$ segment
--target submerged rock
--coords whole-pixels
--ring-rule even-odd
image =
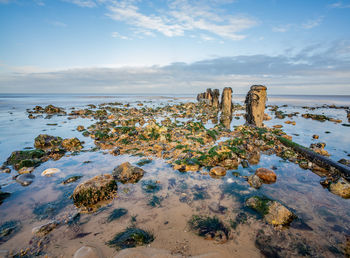
[[[18,221],[12,220],[14,221],[7,221],[0,225],[0,244],[4,243],[12,237],[20,230],[21,226],[20,222]]]
[[[75,182],[84,176],[77,175],[75,176],[71,176],[66,179],[62,181],[62,184],[67,184]]]
[[[342,198],[346,198],[346,199],[350,198],[350,182],[342,178],[341,178],[335,183],[330,183],[329,188],[330,192],[331,192],[334,194],[341,196]]]
[[[77,207],[90,208],[94,205],[100,201],[107,200],[113,198],[117,190],[117,185],[112,175],[100,175],[90,179],[78,185],[75,189],[72,196],[74,203]]]
[[[103,256],[97,248],[90,246],[83,246],[77,250],[74,255],[73,258],[102,258]]]
[[[3,201],[11,195],[10,193],[0,191],[0,206],[3,202]]]
[[[34,171],[34,167],[22,167],[18,172],[18,174],[28,174],[33,172]]]
[[[246,206],[247,206],[253,209],[259,213],[269,224],[276,225],[289,225],[293,220],[296,216],[284,206],[280,203],[276,201],[271,200],[265,197],[253,196],[246,201]]]
[[[82,149],[82,144],[78,138],[72,138],[68,139],[64,139],[62,142],[62,146],[65,150],[70,151],[78,151]]]
[[[139,181],[143,176],[145,172],[144,170],[138,167],[134,166],[133,166],[128,162],[124,162],[126,163],[123,163],[119,166],[114,169],[112,174],[116,179],[118,181],[124,184],[125,183],[135,183]]]
[[[258,176],[254,174],[254,175],[249,176],[248,178],[248,182],[250,186],[256,189],[259,189],[262,185],[262,181]]]
[[[23,186],[27,186],[31,184],[34,180],[35,176],[32,174],[21,174],[23,175],[19,175],[16,179],[16,181],[22,185]]]
[[[265,182],[270,183],[276,182],[276,179],[277,177],[274,171],[270,170],[271,169],[263,168],[261,167],[256,170],[255,175],[257,176]]]
[[[35,236],[42,237],[46,235],[52,231],[52,230],[56,228],[59,223],[56,221],[51,221],[43,225],[38,226],[32,229],[32,232]]]
[[[61,170],[57,168],[49,168],[45,170],[44,170],[41,175],[42,176],[50,176],[54,174],[59,173]]]
[[[266,87],[262,85],[253,85],[248,93],[245,100],[246,106],[246,120],[247,124],[256,125],[254,126],[261,127],[263,123],[265,107],[266,99]]]
[[[154,236],[150,233],[144,230],[137,228],[131,227],[133,228],[127,228],[126,230],[115,235],[113,239],[107,242],[108,246],[114,247],[118,250],[128,248],[133,248],[133,247],[145,245],[150,243],[154,240]]]

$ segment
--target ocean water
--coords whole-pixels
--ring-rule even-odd
[[[168,250],[175,254],[186,256],[213,253],[215,257],[261,257],[261,253],[256,246],[255,236],[262,230],[266,232],[274,232],[272,228],[253,216],[248,216],[247,223],[238,226],[236,232],[229,241],[221,244],[201,238],[188,230],[187,220],[194,214],[214,215],[227,222],[234,220],[243,208],[245,198],[256,193],[263,194],[290,207],[307,226],[281,230],[289,237],[307,239],[311,247],[305,246],[304,254],[320,257],[344,257],[344,246],[350,233],[350,200],[334,195],[320,185],[321,178],[309,170],[305,170],[276,156],[261,155],[259,164],[251,168],[275,166],[278,177],[277,183],[263,186],[259,191],[251,188],[243,178],[237,178],[231,173],[220,179],[213,179],[208,174],[194,173],[181,173],[172,169],[164,160],[152,157],[153,161],[143,167],[147,172],[142,180],[158,180],[162,186],[161,190],[155,195],[163,201],[158,207],[152,207],[148,204],[153,195],[143,193],[141,184],[119,186],[118,197],[98,212],[91,214],[82,214],[80,219],[82,223],[73,227],[63,225],[51,232],[43,252],[51,257],[69,257],[83,245],[89,245],[99,249],[105,257],[112,257],[119,252],[105,244],[116,233],[122,231],[135,216],[137,225],[153,232],[156,238],[151,247]],[[51,160],[42,164],[33,171],[36,180],[25,188],[13,180],[14,170],[9,174],[1,173],[0,178],[1,191],[12,193],[0,206],[0,225],[8,221],[21,220],[21,228],[13,237],[5,242],[0,242],[0,250],[7,250],[16,253],[32,244],[32,228],[54,219],[59,220],[77,212],[68,196],[77,184],[96,175],[111,173],[113,168],[126,161],[134,164],[142,158],[127,155],[113,156],[106,151],[101,150],[96,152],[83,152],[76,156],[66,156],[57,161]],[[95,105],[111,102],[129,103],[132,108],[141,102],[146,106],[155,107],[169,104],[195,101],[195,95],[145,95],[135,94],[115,95],[69,94],[65,95],[27,94],[0,94],[0,163],[5,162],[12,152],[33,146],[34,138],[43,133],[66,138],[76,137],[83,141],[85,150],[93,148],[95,144],[91,138],[82,136],[75,128],[79,125],[89,126],[97,121],[80,118],[69,120],[64,116],[54,116],[49,119],[42,118],[28,119],[26,109],[31,109],[37,105],[45,106],[51,104],[62,107],[68,112],[73,108],[77,109],[86,108],[90,103]],[[277,120],[268,107],[266,111],[273,119],[265,122],[265,126],[283,125],[283,129],[296,142],[308,147],[311,143],[320,142],[326,143],[326,149],[334,160],[350,159],[350,128],[343,124],[349,124],[345,108],[338,109],[323,107],[323,105],[350,106],[350,96],[276,96],[268,96],[267,105],[285,105],[279,109],[286,113],[300,112],[297,116]],[[304,113],[323,114],[343,122],[337,123],[328,121],[322,122],[300,117]],[[127,209],[129,213],[117,221],[109,223],[105,221],[112,210],[121,207]],[[59,184],[65,177],[75,174],[83,175],[82,180],[66,187]],[[59,168],[62,172],[52,177],[41,177],[41,172],[51,167]],[[225,214],[217,214],[209,208],[213,202],[228,208]],[[231,122],[231,128],[245,123],[243,116],[239,116]],[[244,104],[244,95],[233,95],[233,102]],[[252,173],[240,166],[237,171],[243,175]],[[303,250],[299,250],[288,254],[292,256],[302,256]],[[49,205],[46,215],[39,214],[38,210],[44,209]],[[288,120],[296,121],[296,125],[284,124]],[[318,248],[323,251],[315,255],[313,250]],[[318,140],[312,139],[314,134],[320,135]],[[322,107],[312,110],[303,107]],[[244,114],[243,110],[235,114]]]

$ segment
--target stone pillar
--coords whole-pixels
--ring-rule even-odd
[[[212,106],[217,109],[219,108],[219,99],[220,93],[219,89],[214,89],[213,92],[213,97]]]
[[[220,121],[220,122],[226,129],[230,129],[231,128],[232,116],[233,115],[227,115],[221,114]]]
[[[213,93],[211,89],[212,88],[208,88],[206,91],[205,95],[206,103],[211,106],[212,106],[213,98]]]
[[[264,115],[265,107],[267,96],[266,91],[266,87],[262,85],[253,85],[248,93],[245,100],[246,108],[246,123],[252,125],[259,127],[263,127],[262,126]]]
[[[227,116],[231,116],[232,114],[232,88],[230,87],[225,87],[222,94],[221,102],[221,106],[222,114]]]

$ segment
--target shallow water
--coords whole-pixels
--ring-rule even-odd
[[[182,173],[174,170],[164,160],[152,157],[153,161],[141,167],[147,172],[141,181],[135,184],[118,184],[118,197],[95,213],[81,214],[79,222],[68,225],[63,223],[48,235],[48,242],[44,252],[50,257],[69,257],[83,245],[95,246],[107,257],[111,257],[119,252],[105,244],[117,233],[132,225],[151,231],[156,236],[150,247],[168,250],[175,254],[190,256],[211,253],[216,257],[261,257],[261,253],[256,245],[257,234],[263,230],[266,235],[275,235],[276,229],[268,225],[252,211],[245,208],[244,201],[251,196],[263,194],[282,203],[294,211],[303,224],[276,230],[286,239],[284,243],[280,243],[281,248],[290,243],[300,247],[300,243],[305,244],[305,248],[290,248],[285,252],[290,256],[310,255],[320,257],[339,257],[347,236],[350,235],[350,200],[334,195],[320,185],[320,177],[309,170],[304,170],[295,164],[285,161],[274,155],[261,155],[259,164],[246,168],[240,167],[236,170],[228,171],[227,176],[220,178],[212,178],[205,172],[192,172]],[[22,96],[7,95],[0,97],[0,161],[4,162],[11,152],[33,146],[34,139],[40,132],[65,138],[76,137],[85,142],[83,152],[75,156],[66,156],[57,161],[49,160],[34,169],[35,181],[25,188],[11,179],[17,172],[0,174],[1,191],[12,193],[0,206],[0,224],[12,220],[21,220],[21,230],[7,241],[0,245],[0,250],[8,250],[16,253],[29,246],[32,238],[32,228],[54,219],[62,221],[78,211],[69,197],[78,184],[96,175],[111,173],[115,167],[126,161],[134,164],[144,158],[126,155],[113,156],[107,151],[88,151],[95,145],[90,137],[85,137],[75,130],[78,125],[88,126],[96,121],[80,118],[68,120],[66,116],[54,116],[50,119],[40,118],[31,120],[27,118],[26,109],[39,105],[53,104],[65,108],[67,112],[71,107],[84,108],[89,104],[97,104],[116,101],[136,107],[140,101],[149,107],[195,100],[190,96],[137,96],[127,95],[105,96],[51,96],[41,95]],[[267,113],[274,119],[264,122],[269,127],[280,123],[286,133],[293,136],[293,140],[306,146],[314,142],[325,142],[332,159],[348,158],[350,142],[349,128],[333,122],[321,122],[300,117],[304,113],[325,114],[330,117],[340,119],[347,123],[346,113],[344,109],[333,109],[325,108],[305,111],[305,97],[301,98],[284,96],[276,98],[270,97],[268,104],[275,104],[279,101],[290,106],[279,108],[287,113],[300,112],[298,117],[275,119],[273,113],[267,109]],[[247,222],[238,225],[232,232],[231,239],[224,243],[204,239],[196,235],[189,229],[188,222],[193,214],[216,216],[228,225],[241,213],[247,214]],[[265,184],[258,190],[252,189],[242,177],[237,177],[231,172],[238,172],[242,175],[251,175],[253,170],[259,167],[274,168],[278,178],[276,184]],[[323,96],[316,104],[313,97],[307,103],[311,105],[334,104],[343,105],[349,98],[330,98],[325,102]],[[154,179],[162,187],[157,193],[147,193],[142,188],[143,182]],[[117,220],[106,222],[109,215],[115,208],[125,208],[129,212]],[[46,168],[59,168],[61,172],[51,177],[44,177],[40,175]],[[76,182],[66,185],[60,183],[69,175],[79,175],[84,176]],[[227,208],[222,214],[209,209],[213,204],[218,204]],[[238,119],[232,119],[231,128],[244,123],[244,118],[240,115]],[[295,126],[283,123],[288,120],[297,121]],[[317,140],[312,139],[312,134],[317,134],[321,137]],[[149,201],[156,200],[153,207]],[[136,223],[131,220],[136,217]],[[209,122],[208,127],[214,125]]]

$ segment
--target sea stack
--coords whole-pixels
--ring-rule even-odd
[[[266,86],[260,85],[252,85],[246,97],[245,103],[246,105],[246,123],[252,125],[259,127],[262,127],[264,115],[266,99],[267,96],[266,91],[267,90]]]
[[[231,116],[232,114],[232,88],[230,87],[225,87],[222,94],[221,105],[222,114],[227,116]]]
[[[212,106],[217,109],[218,107],[219,109],[219,99],[220,93],[219,89],[214,89],[213,92]]]

